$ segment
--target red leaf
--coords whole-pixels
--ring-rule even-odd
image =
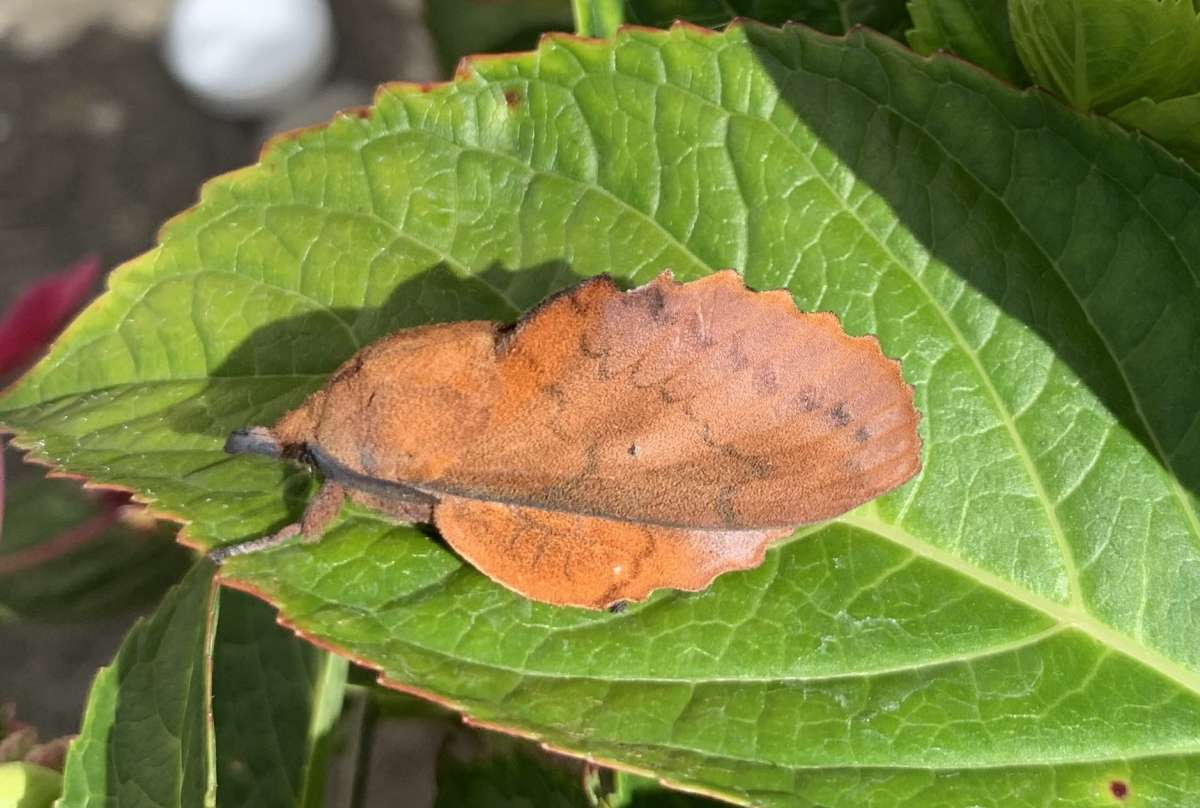
[[[66,320],[88,299],[101,271],[101,263],[97,256],[87,255],[71,267],[44,278],[25,291],[0,319],[0,376],[6,375],[21,368],[47,347],[60,330]]]

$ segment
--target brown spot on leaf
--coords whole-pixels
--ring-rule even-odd
[[[431,518],[451,546],[491,579],[528,597],[554,604],[601,608],[643,598],[656,588],[701,589],[722,572],[757,565],[770,542],[802,524],[830,519],[907,481],[921,466],[912,391],[874,339],[850,338],[832,315],[800,313],[785,295],[753,293],[730,270],[682,285],[665,274],[645,286],[624,293],[603,275],[547,298],[512,327],[486,322],[443,323],[403,330],[361,349],[319,391],[266,432],[277,441],[300,447],[355,500],[395,518]],[[839,432],[853,414],[860,414],[856,432]],[[332,512],[333,496],[324,497],[319,516]],[[741,358],[754,373],[730,372]],[[867,463],[860,444],[874,435]],[[652,462],[625,462],[642,456],[650,446]]]
[[[504,96],[506,104],[509,108],[514,110],[520,106],[522,102],[522,97],[519,91],[513,89],[505,90]]]
[[[1109,790],[1113,797],[1119,800],[1123,800],[1128,796],[1129,790],[1128,784],[1124,781],[1119,779],[1114,779],[1109,784]]]

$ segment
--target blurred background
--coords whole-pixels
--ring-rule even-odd
[[[448,77],[457,58],[466,53],[532,47],[540,30],[572,28],[569,0],[523,0],[518,4],[481,0],[95,0],[0,0],[0,385],[7,385],[38,356],[60,328],[102,288],[104,273],[153,246],[159,224],[192,204],[206,178],[255,161],[262,142],[275,132],[326,121],[339,109],[369,103],[375,84],[394,79],[429,81]],[[156,523],[121,494],[86,492],[74,481],[51,480],[6,449],[3,531],[0,535],[0,705],[12,724],[34,726],[43,740],[77,733],[88,687],[97,669],[110,662],[127,630],[189,566],[188,554],[172,542],[174,526]],[[429,805],[434,788],[432,758],[444,743],[475,743],[454,721],[416,709],[416,720],[377,723],[373,730],[367,805]]]

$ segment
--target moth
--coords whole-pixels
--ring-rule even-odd
[[[833,314],[799,312],[786,291],[754,292],[728,269],[689,283],[676,283],[669,270],[642,287],[623,293],[607,275],[590,278],[545,300],[513,325],[476,320],[403,329],[365,347],[344,363],[319,390],[272,426],[246,428],[230,435],[226,450],[294,459],[316,468],[324,480],[299,523],[226,555],[291,539],[317,540],[346,497],[400,522],[432,523],[455,552],[497,583],[539,602],[599,609],[642,599],[658,588],[700,591],[722,572],[755,567],[770,545],[800,525],[830,519],[907,481],[920,469],[919,416],[898,362],[884,355],[875,337],[849,337]]]

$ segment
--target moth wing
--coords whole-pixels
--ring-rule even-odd
[[[770,543],[791,531],[705,531],[665,528],[456,497],[444,497],[436,506],[433,519],[441,534],[457,553],[494,581],[528,598],[552,604],[602,609],[622,601],[640,601],[660,587],[696,591],[706,588],[717,575],[727,571],[757,567]]]
[[[486,425],[459,449],[457,461],[429,484],[430,490],[563,512],[591,514],[667,527],[737,530],[790,526],[831,518],[906,481],[919,470],[919,443],[912,389],[903,381],[898,362],[885,357],[874,337],[850,338],[832,313],[799,313],[787,292],[753,292],[730,270],[681,285],[666,273],[645,286],[623,294],[606,276],[592,279],[546,301],[496,341],[496,385]]]

